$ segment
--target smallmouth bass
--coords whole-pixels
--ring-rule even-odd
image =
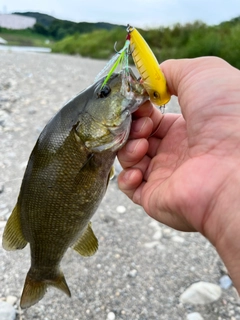
[[[127,86],[127,90],[122,90],[122,74],[113,74],[102,89],[103,78],[82,92],[70,101],[50,120],[41,133],[31,154],[23,179],[16,206],[8,220],[3,235],[3,248],[7,250],[23,249],[29,242],[31,254],[31,266],[26,277],[20,303],[21,308],[28,308],[43,298],[48,286],[55,287],[72,296],[60,267],[61,260],[69,246],[85,257],[92,255],[97,251],[98,242],[92,230],[90,220],[98,207],[106,191],[116,153],[126,142],[130,130],[131,120],[131,114],[144,102],[149,98],[142,85],[138,82],[130,68]]]

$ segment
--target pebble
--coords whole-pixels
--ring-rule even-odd
[[[123,206],[121,205],[117,207],[116,210],[118,213],[125,213],[126,212],[126,208]]]
[[[17,297],[10,295],[8,297],[7,295],[6,302],[13,306],[17,301]]]
[[[151,241],[153,242],[148,242],[144,244],[145,247],[150,249],[155,247],[159,245],[159,241]]]
[[[159,228],[159,230],[155,232],[152,238],[155,240],[160,240],[162,237],[162,232]]]
[[[228,289],[232,286],[232,282],[231,278],[227,275],[225,275],[221,277],[219,283],[220,281],[220,287],[223,289]]]
[[[194,312],[187,315],[187,320],[204,320],[200,313],[196,312]]]
[[[3,320],[15,320],[16,318],[16,311],[12,305],[6,302],[2,301],[0,301],[0,319]]]
[[[171,239],[175,242],[179,243],[183,243],[185,241],[184,238],[183,238],[179,236],[173,236]]]
[[[157,230],[161,229],[160,223],[155,220],[152,220],[149,224],[149,226],[155,228]]]
[[[107,319],[105,320],[115,320],[116,317],[114,312],[109,312],[107,316]]]
[[[222,292],[220,287],[218,285],[211,283],[201,281],[193,284],[184,291],[180,297],[180,302],[187,304],[191,304],[196,305],[194,304],[199,304],[203,305],[211,303],[218,300],[221,296]]]
[[[128,274],[128,276],[133,278],[136,277],[137,273],[137,271],[138,270],[135,269],[131,270]]]

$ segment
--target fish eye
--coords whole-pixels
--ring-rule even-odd
[[[101,98],[107,97],[110,93],[111,92],[111,88],[107,85],[104,85],[103,87],[98,94],[98,97]]]
[[[154,91],[153,94],[154,98],[156,99],[160,98],[160,96],[158,92]]]

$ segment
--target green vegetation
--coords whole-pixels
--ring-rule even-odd
[[[124,44],[125,39],[126,35],[126,31],[120,28],[116,28],[110,31],[104,30],[98,30],[91,32],[93,33],[76,34],[72,36],[69,36],[60,41],[55,43],[52,48],[53,52],[59,52],[71,54],[79,54],[86,57],[86,56],[98,59],[105,59],[110,57],[114,52],[113,46],[117,39],[118,41],[118,46],[120,50]]]
[[[236,18],[228,22],[223,23],[217,26],[208,26],[203,23],[199,22],[183,25],[177,24],[172,27],[149,30],[139,30],[155,54],[159,62],[173,58],[190,58],[202,56],[215,56],[222,57],[234,66],[240,69],[240,19]],[[94,58],[98,58],[109,59],[114,52],[113,47],[117,40],[117,46],[120,50],[123,45],[126,35],[126,31],[120,28],[116,28],[109,31],[104,30],[100,30],[90,33],[80,34],[78,33],[72,36],[67,36],[62,40],[55,43],[52,48],[54,52],[60,52],[72,54],[77,54]]]
[[[50,44],[52,39],[48,37],[44,36],[33,31],[32,29],[16,30],[1,28],[0,26],[0,36],[8,42],[8,45],[27,46],[45,47],[49,47]]]
[[[70,54],[77,54],[94,58],[103,59],[109,59],[114,53],[114,43],[117,42],[117,47],[120,51],[125,41],[126,35],[126,27],[113,25],[106,23],[88,23],[84,22],[78,23],[56,19],[50,16],[37,13],[28,12],[22,14],[36,18],[37,22],[32,30],[12,30],[0,29],[0,36],[7,40],[11,44],[42,46],[46,46],[46,39],[50,40],[50,44],[54,53],[55,52]],[[216,26],[209,26],[201,22],[183,25],[177,24],[172,27],[161,27],[157,29],[147,30],[139,30],[155,54],[159,62],[172,58],[190,58],[209,55],[222,57],[234,66],[240,69],[240,17],[222,23]]]
[[[98,29],[110,30],[119,26],[116,25],[102,22],[96,23],[80,22],[78,23],[66,20],[60,20],[48,15],[35,12],[28,12],[22,13],[16,12],[16,14],[24,15],[25,16],[37,18],[37,22],[34,27],[35,32],[52,38],[56,40],[60,40],[67,36],[72,35],[76,33],[88,33]],[[120,27],[124,28],[123,26]]]

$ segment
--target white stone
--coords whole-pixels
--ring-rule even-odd
[[[183,238],[179,236],[173,236],[171,239],[175,242],[179,243],[183,243],[185,241],[184,238]]]
[[[123,206],[121,205],[116,208],[116,209],[118,213],[125,213],[126,212],[126,208]]]
[[[159,241],[154,241],[150,242],[144,244],[145,247],[150,249],[155,247],[159,245]]]
[[[13,306],[17,301],[17,297],[10,295],[8,297],[7,295],[6,302],[12,305]]]
[[[172,230],[169,228],[164,228],[163,231],[163,233],[167,236],[171,235],[172,234]]]
[[[187,320],[204,320],[204,319],[201,315],[201,314],[197,312],[194,312],[187,315]]]
[[[114,312],[109,312],[107,316],[107,320],[115,320],[116,317],[115,316]]]
[[[0,301],[0,319],[3,320],[15,320],[16,316],[16,311],[13,307],[13,306],[6,302]]]
[[[230,288],[232,284],[232,280],[231,279],[228,275],[225,275],[221,277],[219,283],[220,281],[220,286],[221,288],[226,289]]]
[[[184,291],[180,297],[180,302],[187,304],[195,304],[193,305],[200,304],[202,305],[207,304],[216,301],[221,297],[222,291],[220,287],[218,285],[211,283],[201,281],[191,285],[191,286]]]
[[[128,275],[133,278],[136,277],[137,273],[137,271],[138,270],[134,269],[130,271]]]
[[[155,240],[160,240],[162,237],[162,232],[159,228],[159,230],[155,232],[152,238]]]
[[[158,221],[154,220],[153,220],[149,223],[149,227],[150,226],[156,229],[156,230],[161,229],[160,223]]]

